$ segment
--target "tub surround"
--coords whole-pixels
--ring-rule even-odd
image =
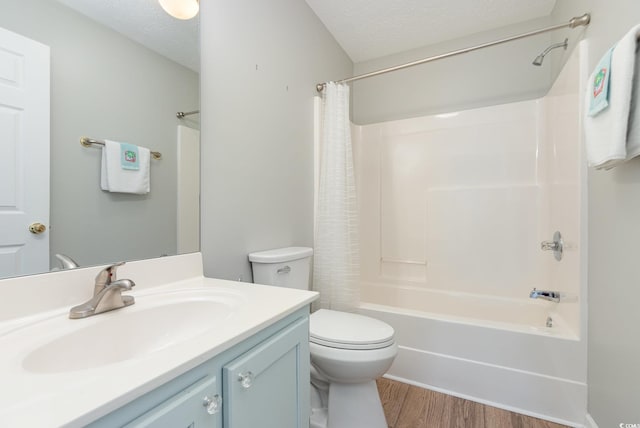
[[[360,218],[362,295],[367,295],[369,284],[422,289],[448,293],[529,300],[531,289],[557,290],[569,296],[556,309],[576,336],[582,337],[585,326],[582,308],[585,292],[580,262],[584,254],[582,216],[586,209],[581,193],[584,183],[579,113],[582,78],[585,74],[583,47],[576,50],[548,94],[541,99],[354,127],[354,158],[356,165]],[[540,243],[551,239],[555,231],[561,231],[565,245],[562,261],[558,262],[549,251],[541,251]]]
[[[361,219],[361,313],[386,321],[396,330],[399,354],[388,373],[392,378],[542,418],[576,426],[584,424],[587,405],[586,314],[586,178],[580,126],[581,95],[584,91],[586,44],[580,43],[547,95],[540,99],[449,113],[353,127]],[[556,230],[562,233],[565,245],[562,261],[557,261],[550,252],[541,251],[540,242],[550,240]],[[560,291],[568,297],[557,303],[529,299],[532,288]],[[552,327],[545,327],[550,316]]]
[[[78,426],[85,425],[109,413],[219,354],[307,305],[317,297],[317,293],[206,278],[202,274],[201,253],[182,255],[127,263],[118,270],[118,279],[130,278],[136,282],[136,288],[127,294],[135,296],[137,302],[133,306],[81,320],[67,320],[69,308],[91,297],[94,279],[101,266],[4,280],[0,280],[0,347],[5,350],[0,357],[2,384],[0,388],[0,426]],[[145,354],[121,361],[73,371],[37,373],[22,361],[30,352],[67,334],[104,319],[144,310],[155,297],[169,293],[179,295],[186,292],[196,296],[214,292],[225,294],[238,302],[231,316],[192,337]],[[37,324],[46,320],[59,328],[27,337],[27,332],[38,330]],[[104,339],[116,342],[120,333],[116,330]]]

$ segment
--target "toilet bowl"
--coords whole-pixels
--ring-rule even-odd
[[[311,428],[383,428],[387,427],[375,380],[389,369],[397,353],[397,345],[394,340],[394,329],[382,321],[361,315],[325,309],[321,309],[310,315],[310,341],[312,394],[311,399]],[[303,289],[308,289],[310,261],[313,249],[305,247],[290,247],[249,254],[255,283]]]

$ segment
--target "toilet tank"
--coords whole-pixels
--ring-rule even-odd
[[[306,247],[288,247],[250,253],[249,260],[252,266],[253,277],[254,283],[307,290],[309,287],[310,267],[311,257],[314,249]]]

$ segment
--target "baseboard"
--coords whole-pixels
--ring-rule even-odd
[[[597,424],[590,414],[587,413],[586,417],[585,418],[586,423],[585,424],[585,428],[599,428]]]
[[[393,365],[387,374],[389,378],[499,408],[574,427],[584,427],[586,403],[586,384],[569,380],[473,361],[401,346]]]

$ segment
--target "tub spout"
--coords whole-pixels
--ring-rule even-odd
[[[535,299],[541,299],[554,302],[559,302],[561,297],[561,293],[557,291],[539,290],[538,291],[535,287],[531,292],[529,297]]]

